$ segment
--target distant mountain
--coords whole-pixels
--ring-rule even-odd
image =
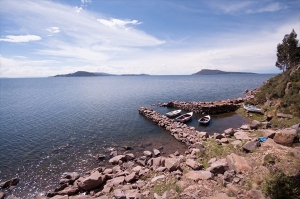
[[[94,76],[98,76],[94,73],[92,73],[84,71],[78,71],[74,73],[65,74],[61,75],[56,75],[53,77],[81,77]]]
[[[52,76],[55,77],[82,77],[99,76],[118,76],[114,74],[110,74],[101,72],[90,72],[82,71],[78,71],[74,73],[73,73],[58,75]],[[149,74],[123,74],[120,76],[146,76]]]
[[[202,70],[196,73],[192,74],[193,75],[210,75],[225,74],[255,74],[257,73],[245,72],[230,72],[218,70],[202,69]]]

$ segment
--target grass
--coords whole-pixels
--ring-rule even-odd
[[[153,189],[154,193],[156,193],[160,195],[161,195],[165,192],[172,189],[176,191],[178,193],[180,193],[182,191],[180,187],[177,185],[176,184],[177,181],[176,180],[174,177],[170,177],[172,178],[162,180],[158,180],[154,185]],[[165,182],[166,181],[168,182]]]

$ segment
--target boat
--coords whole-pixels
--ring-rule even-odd
[[[199,124],[201,124],[205,125],[209,123],[211,119],[210,115],[207,115],[202,117],[198,120]]]
[[[175,118],[175,120],[181,122],[185,122],[191,119],[193,114],[193,112],[188,112],[190,113],[186,113]]]
[[[178,116],[181,112],[181,110],[176,110],[172,111],[165,114],[169,117],[173,117]]]
[[[243,108],[249,112],[262,113],[262,110],[254,106],[248,105],[243,104]]]

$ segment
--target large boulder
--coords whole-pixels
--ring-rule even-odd
[[[247,143],[242,146],[244,147],[242,147],[244,151],[249,152],[253,152],[256,148],[260,147],[261,144],[259,142],[255,141],[248,141]]]
[[[226,157],[226,160],[228,164],[230,170],[234,170],[237,173],[244,173],[244,172],[252,169],[245,158],[241,156],[239,156],[233,153],[232,153]]]
[[[203,168],[203,165],[198,162],[194,161],[196,160],[191,159],[187,159],[186,161],[186,165],[187,165],[193,169],[194,170],[199,170]]]
[[[85,178],[77,184],[82,189],[86,191],[92,190],[100,186],[104,183],[105,179],[105,175],[102,175],[99,171],[95,171],[89,176]]]
[[[200,180],[207,180],[212,178],[213,176],[211,172],[210,171],[206,171],[200,170],[202,171],[190,171],[183,176],[189,179],[197,181]]]
[[[261,124],[262,123],[256,120],[253,120],[250,125],[250,129],[258,129]]]
[[[181,159],[177,158],[166,158],[165,161],[165,166],[170,172],[172,171],[181,170],[180,165]]]
[[[226,159],[224,158],[225,159],[221,159],[217,161],[214,161],[209,168],[206,169],[206,170],[211,172],[212,173],[216,175],[217,174],[224,174],[225,171],[228,170],[228,165]]]
[[[247,132],[242,131],[238,131],[234,133],[234,137],[239,140],[251,140],[251,138],[249,137]]]
[[[118,155],[114,157],[109,160],[109,163],[116,164],[118,164],[120,160],[121,161],[125,161],[126,160],[126,156],[124,155]]]
[[[277,131],[273,139],[274,141],[275,142],[279,144],[286,145],[291,145],[294,141],[297,135],[297,129],[291,128],[287,128],[285,129],[284,129]]]

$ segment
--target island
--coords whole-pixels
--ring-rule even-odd
[[[106,73],[102,72],[92,72],[82,71],[78,71],[74,73],[73,73],[57,75],[53,76],[54,77],[85,77],[106,76],[150,76],[147,74],[123,74],[119,75]]]
[[[230,72],[219,70],[203,69],[202,70],[197,72],[191,75],[211,75],[226,74],[256,74],[258,73],[246,72]]]

